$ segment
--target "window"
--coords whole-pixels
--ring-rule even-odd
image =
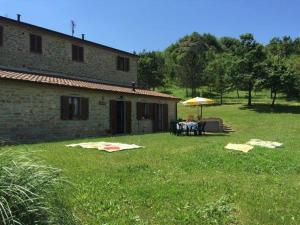
[[[150,104],[145,103],[144,105],[143,103],[143,117],[146,119],[150,119]]]
[[[4,45],[3,44],[3,28],[4,27],[0,26],[0,46]]]
[[[138,120],[145,119],[152,119],[152,105],[154,104],[148,103],[143,103],[137,102],[137,118]]]
[[[130,70],[130,62],[129,58],[125,58],[125,57],[118,56],[117,59],[117,70],[119,70],[127,72]]]
[[[37,35],[31,34],[30,35],[30,51],[36,53],[42,53],[42,37]]]
[[[72,45],[72,60],[74,61],[83,62],[84,60],[84,51],[83,47],[78,46],[74,45]]]
[[[89,102],[87,98],[73,97],[66,96],[62,96],[61,99],[61,119],[66,120],[86,120],[88,119],[89,111]]]

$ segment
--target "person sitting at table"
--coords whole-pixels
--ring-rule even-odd
[[[187,122],[191,122],[196,121],[194,119],[194,115],[189,115],[187,119]]]

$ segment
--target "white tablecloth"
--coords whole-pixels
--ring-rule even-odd
[[[180,129],[180,125],[182,125],[183,130],[187,130],[187,128],[190,130],[194,130],[198,128],[198,123],[196,122],[181,122],[177,123],[177,129]]]

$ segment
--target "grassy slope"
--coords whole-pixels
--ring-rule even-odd
[[[205,116],[221,117],[237,131],[228,135],[221,135],[197,137],[178,137],[167,134],[155,134],[92,139],[63,142],[56,142],[14,147],[14,150],[29,147],[34,150],[40,150],[36,155],[49,163],[64,170],[64,174],[76,187],[70,194],[70,199],[76,213],[85,224],[200,224],[199,220],[204,218],[201,213],[206,205],[212,205],[223,196],[230,196],[236,211],[228,212],[221,207],[221,213],[214,211],[209,215],[213,218],[219,218],[219,223],[225,223],[227,214],[232,214],[237,218],[238,224],[300,224],[299,212],[300,208],[300,124],[299,120],[300,106],[294,103],[294,105],[280,107],[270,113],[269,108],[263,105],[256,106],[252,109],[245,109],[239,104],[230,104],[222,106],[211,106],[204,109]],[[69,142],[96,141],[114,141],[139,144],[145,146],[145,149],[119,152],[110,154],[94,150],[70,149],[63,146]],[[225,150],[224,147],[228,142],[239,143],[245,142],[251,138],[258,138],[283,142],[285,147],[277,151],[258,147],[246,155]],[[179,114],[182,119],[196,110],[179,106]],[[207,224],[215,224],[212,219],[208,219]],[[267,101],[257,96],[256,101]]]

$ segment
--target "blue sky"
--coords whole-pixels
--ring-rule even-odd
[[[69,34],[71,33],[70,20],[73,19],[77,25],[75,34],[80,37],[81,33],[86,33],[86,39],[127,51],[156,50],[162,50],[181,37],[194,31],[201,33],[212,33],[218,37],[225,36],[237,37],[241,34],[247,32],[253,33],[258,41],[266,44],[271,37],[287,35],[294,37],[300,37],[300,0],[294,0],[87,0],[83,1],[73,0],[0,0],[0,15],[15,19],[17,13],[22,14],[22,21]]]

